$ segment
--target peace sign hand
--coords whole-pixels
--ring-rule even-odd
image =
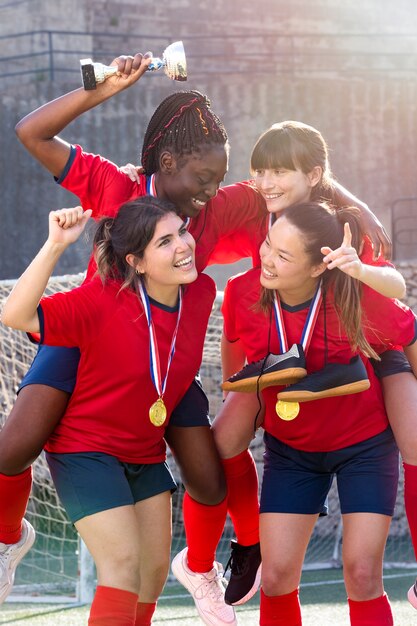
[[[352,236],[349,224],[347,221],[344,225],[344,235],[342,243],[340,247],[334,250],[328,247],[322,247],[321,251],[324,255],[323,262],[327,264],[327,269],[331,270],[337,268],[354,278],[359,279],[361,278],[363,265],[358,255],[356,250],[352,245]]]

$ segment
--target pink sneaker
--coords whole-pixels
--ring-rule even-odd
[[[412,606],[416,609],[417,609],[417,579],[416,581],[412,587],[408,590],[407,596],[408,600]]]
[[[33,545],[35,538],[35,532],[33,527],[28,521],[24,519],[22,525],[22,534],[20,539],[17,543],[11,544],[5,544],[0,542],[0,604],[2,604],[12,590],[14,582],[16,567]]]
[[[223,569],[220,563],[215,562],[212,571],[205,573],[195,573],[188,568],[187,561],[187,548],[184,548],[180,553],[175,556],[172,562],[171,568],[174,575],[181,584],[189,591],[193,598],[198,612],[203,622],[208,626],[237,626],[236,616],[233,607],[226,604],[224,599],[225,589],[225,581],[223,577]]]

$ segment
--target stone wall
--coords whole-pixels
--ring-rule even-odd
[[[0,187],[1,193],[0,278],[17,277],[40,245],[46,232],[46,214],[52,207],[71,206],[77,200],[52,183],[50,176],[26,154],[13,133],[16,122],[39,105],[81,85],[77,61],[85,55],[107,63],[120,52],[151,49],[158,56],[170,41],[183,38],[189,62],[189,80],[184,87],[198,89],[209,95],[215,111],[222,117],[229,132],[232,149],[227,183],[247,177],[251,147],[259,134],[273,122],[296,118],[320,128],[329,145],[333,172],[340,182],[369,204],[391,233],[391,207],[398,198],[417,196],[417,154],[417,76],[415,69],[417,38],[412,35],[413,16],[417,16],[414,0],[402,0],[381,10],[379,0],[364,0],[358,5],[337,0],[296,0],[290,3],[279,0],[264,0],[254,3],[179,0],[167,6],[144,0],[105,1],[101,0],[58,0],[52,12],[48,0],[33,0],[29,3],[17,2],[0,11],[0,36],[40,29],[61,29],[90,34],[73,35],[57,34],[55,44],[62,52],[57,56],[53,82],[44,69],[29,76],[1,77],[2,71],[39,63],[36,53],[49,42],[47,33],[29,38],[0,39]],[[137,161],[146,122],[161,99],[181,86],[158,73],[145,76],[138,85],[75,121],[62,135],[69,141],[81,143],[88,151],[99,152],[118,163]],[[84,269],[88,246],[80,244],[69,252],[56,271],[60,273],[77,272]],[[399,258],[414,258],[417,207],[413,204],[407,228],[409,239],[406,247],[395,247]],[[25,59],[1,62],[6,55],[31,55]],[[72,74],[63,71],[60,67],[74,70]]]

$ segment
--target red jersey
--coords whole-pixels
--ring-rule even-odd
[[[120,290],[120,282],[108,281],[104,287],[100,279],[94,279],[69,292],[56,294],[42,299],[40,304],[41,340],[44,344],[69,347],[78,346],[81,352],[76,385],[65,414],[45,446],[49,452],[62,453],[98,451],[113,455],[123,462],[140,463],[155,463],[165,459],[164,431],[172,411],[189,388],[201,363],[205,334],[215,295],[215,285],[211,278],[203,274],[194,282],[184,288],[182,313],[179,325],[174,355],[169,372],[164,399],[168,416],[163,427],[156,427],[149,420],[149,409],[159,396],[151,380],[149,358],[150,342],[147,322],[140,299],[132,289]],[[166,372],[172,337],[177,322],[178,312],[151,301],[151,310],[157,338],[162,380]]]
[[[336,397],[300,403],[300,412],[296,419],[287,422],[280,419],[275,412],[277,393],[282,387],[267,388],[262,392],[266,407],[264,429],[278,439],[295,448],[307,451],[332,451],[363,441],[383,431],[388,425],[380,384],[368,359],[362,356],[371,385],[370,389],[359,394]],[[280,353],[274,316],[254,310],[260,294],[260,269],[255,269],[228,280],[222,310],[224,318],[224,333],[229,342],[241,340],[249,363],[264,357],[268,352]],[[366,312],[367,338],[381,348],[385,340],[384,350],[394,344],[408,345],[416,339],[414,313],[407,307],[393,300],[384,297],[364,286],[364,306],[373,303]],[[329,294],[320,309],[306,357],[307,372],[312,373],[325,367],[325,348],[328,362],[347,363],[354,356],[333,305]],[[310,302],[293,307],[282,304],[282,310],[289,346],[300,342]]]
[[[246,257],[252,257],[255,266],[259,264],[259,248],[267,232],[267,219],[264,201],[251,182],[247,181],[221,188],[215,197],[210,200],[197,216],[190,220],[189,231],[194,237],[197,243],[196,252],[196,265],[199,272],[203,271],[207,265],[218,263],[222,264],[231,263]],[[114,216],[122,204],[138,197],[146,195],[146,177],[142,174],[138,183],[134,182],[113,163],[100,156],[84,152],[79,145],[72,149],[68,164],[58,182],[65,188],[76,195],[84,209],[93,209],[92,218],[99,219],[104,216]],[[88,275],[93,276],[95,269],[95,264],[90,260]]]

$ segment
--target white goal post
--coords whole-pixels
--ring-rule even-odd
[[[29,601],[85,602],[90,601],[94,584],[94,569],[84,547],[80,545],[77,534],[69,521],[56,495],[43,455],[34,464],[34,482],[27,517],[36,529],[37,537],[34,546],[17,569],[15,587],[11,598]],[[19,382],[27,370],[36,351],[36,347],[30,343],[25,334],[0,326],[0,426],[4,423],[12,407]],[[309,547],[305,563],[305,568],[328,568],[341,566],[341,530],[337,491],[334,485],[329,496],[329,515],[320,519],[317,524]],[[223,293],[219,293],[211,316],[206,339],[201,373],[203,384],[210,401],[210,412],[213,417],[221,404],[220,340],[222,324],[220,309]],[[403,504],[403,478],[401,473],[396,510],[392,525],[386,551],[385,565],[416,567]],[[185,544],[182,520],[182,502],[183,490],[181,486],[174,495],[173,508],[173,538],[172,555],[176,554]],[[70,290],[83,280],[82,274],[51,278],[48,287],[48,293]],[[233,535],[233,529],[228,521],[216,558],[225,565],[229,555],[229,543]],[[258,432],[252,447],[260,478],[262,474],[262,433]],[[0,307],[13,286],[14,281],[0,281]],[[180,480],[171,459],[169,459],[179,484]]]

